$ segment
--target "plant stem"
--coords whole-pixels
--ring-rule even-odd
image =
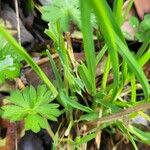
[[[52,130],[50,125],[48,125],[47,129],[46,127],[47,132],[52,139],[54,142],[55,140],[55,135]]]
[[[132,113],[141,111],[146,110],[150,108],[150,103],[142,103],[144,104],[140,104],[136,106],[130,108],[124,109],[126,110],[122,110],[120,111],[115,113],[108,116],[103,117],[92,121],[87,122],[87,124],[93,125],[97,125],[97,123],[98,121],[100,125],[106,123],[113,121],[115,121],[119,119],[121,119],[126,116],[130,115]]]

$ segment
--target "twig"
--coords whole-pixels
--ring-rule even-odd
[[[15,6],[16,14],[17,26],[17,30],[18,34],[17,32],[18,37],[18,41],[21,45],[21,36],[20,29],[20,25],[19,12],[18,4],[18,0],[15,0]]]
[[[15,0],[15,5],[16,15],[17,27],[17,31],[18,41],[21,46],[21,39],[20,26],[19,12],[18,5],[18,0]],[[18,143],[17,130],[15,130],[15,150],[18,150]],[[18,80],[20,81],[19,78]]]
[[[95,125],[97,124],[98,121],[100,125],[101,124],[107,123],[113,121],[117,121],[115,120],[121,119],[126,116],[129,115],[134,112],[144,111],[148,109],[150,109],[150,103],[143,103],[145,104],[141,104],[131,108],[128,108],[124,110],[118,112],[105,117],[100,118],[92,121],[87,122],[87,124],[92,125],[90,124]]]

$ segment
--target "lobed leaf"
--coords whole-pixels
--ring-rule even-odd
[[[32,114],[28,115],[25,119],[25,129],[27,130],[31,130],[36,133],[40,131],[41,128],[45,128],[43,129],[47,128],[47,121],[42,117],[36,114]]]
[[[26,108],[29,108],[29,105],[27,101],[25,101],[25,100],[21,92],[22,91],[16,90],[14,92],[13,90],[10,94],[10,97],[8,99],[10,102],[18,106]]]
[[[27,114],[26,110],[21,107],[13,105],[4,105],[6,106],[2,106],[3,113],[2,116],[4,118],[6,118],[12,121],[18,121],[22,119],[23,119],[23,117]]]

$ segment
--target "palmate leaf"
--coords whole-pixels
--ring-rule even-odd
[[[72,21],[79,26],[80,26],[80,19],[79,4],[78,0],[73,0],[75,1],[69,0],[62,1],[60,0],[57,0],[53,1],[50,5],[46,6],[43,7],[42,15],[42,19],[49,22],[56,23],[59,19],[63,30],[63,31],[67,31],[69,27],[69,23]]]
[[[12,92],[9,98],[7,99],[11,102],[9,104],[2,107],[3,113],[2,112],[2,117],[8,119],[12,121],[17,121],[24,120],[25,122],[25,129],[28,130],[30,129],[31,130],[34,132],[36,132],[40,131],[41,128],[46,128],[47,126],[47,119],[55,121],[57,121],[57,117],[61,114],[58,108],[59,106],[60,105],[53,103],[49,103],[53,100],[53,96],[52,94],[47,88],[45,85],[40,85],[42,86],[38,86],[37,90],[32,86],[27,87],[22,91],[17,90]]]

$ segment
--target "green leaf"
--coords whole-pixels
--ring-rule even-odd
[[[29,92],[30,88],[31,87],[27,87],[23,90],[22,94],[24,99],[27,104],[28,102],[29,107],[32,108],[33,107],[31,98],[30,97],[30,92],[29,94],[30,90]]]
[[[119,63],[118,56],[117,52],[118,50],[117,46],[115,42],[115,39],[114,34],[116,30],[118,34],[121,38],[123,37],[117,23],[114,21],[116,21],[115,18],[106,1],[102,0],[101,1],[93,0],[92,1],[88,0],[87,2],[89,3],[89,7],[92,7],[94,11],[97,18],[98,23],[104,38],[108,46],[108,50],[110,57],[111,60],[114,77],[114,92],[113,98],[116,93],[120,83],[119,84],[120,79],[119,70]],[[84,3],[84,0],[79,0],[83,3]],[[116,26],[115,28],[113,27]]]
[[[138,63],[135,58],[130,52],[128,48],[120,39],[117,34],[115,34],[116,42],[119,48],[119,50],[118,48],[119,52],[125,60],[127,62],[128,66],[136,76],[141,83],[142,86],[145,94],[145,98],[148,99],[150,93],[149,89],[150,87],[147,79],[142,69]]]
[[[59,90],[63,88],[64,84],[63,86],[63,82],[61,76],[61,75],[58,70],[56,65],[49,51],[47,49],[46,52],[48,56],[52,69],[54,73],[56,79],[57,87]]]
[[[84,50],[86,59],[87,67],[90,77],[90,79],[91,83],[90,81],[92,88],[91,86],[92,90],[91,88],[92,95],[95,95],[96,91],[96,83],[95,79],[96,67],[96,62],[95,51],[93,38],[92,29],[91,20],[90,22],[91,14],[91,9],[88,5],[88,3],[86,3],[82,0],[80,0],[81,13],[82,27],[83,38]]]
[[[19,90],[14,90],[16,91],[12,91],[10,94],[10,97],[8,99],[10,102],[21,107],[28,108],[29,108],[29,106],[28,102],[24,100],[24,98],[22,94]]]
[[[134,16],[132,16],[129,21],[130,21],[130,24],[135,28],[137,28],[139,24],[139,22],[138,18],[137,18]]]
[[[37,88],[37,99],[39,99],[47,92],[47,88],[45,84],[41,85],[40,84]]]
[[[130,141],[134,147],[135,150],[138,150],[137,146],[134,140],[134,137],[130,134],[128,129],[122,122],[118,122],[117,125],[119,128],[123,133],[123,134],[127,136],[127,137]]]
[[[123,19],[122,11],[124,2],[123,0],[114,0],[113,5],[113,11],[115,15],[116,19],[117,20],[119,25],[121,25],[123,21],[124,17]]]
[[[61,91],[60,96],[61,100],[72,107],[73,108],[75,108],[81,110],[85,112],[92,113],[90,112],[94,112],[92,109],[83,105],[82,105],[76,101],[72,99],[72,98],[67,96],[63,91]]]
[[[82,137],[76,137],[75,142],[75,144],[80,145],[86,143],[91,140],[95,138],[96,137],[96,133],[90,133],[86,135],[85,135]]]
[[[101,50],[99,52],[96,57],[96,65],[98,65],[98,64],[103,57],[106,52],[106,51],[108,48],[109,47],[105,44]]]
[[[4,105],[6,106],[2,106],[3,113],[2,116],[4,118],[10,119],[12,121],[17,121],[23,119],[23,117],[27,114],[26,110],[21,107],[13,105]]]
[[[62,113],[58,110],[60,109],[52,108],[49,106],[52,104],[46,104],[48,105],[43,105],[39,107],[38,108],[37,112],[43,115],[44,117],[44,115],[49,116],[47,115],[52,115],[56,117],[57,117]]]
[[[75,1],[69,0],[64,1],[56,0],[54,1],[50,4],[51,5],[45,6],[43,7],[42,14],[42,19],[46,21],[51,22],[54,24],[59,20],[60,20],[61,28],[62,26],[63,31],[67,31],[69,29],[69,25],[71,22],[72,21],[79,26],[80,26],[80,16],[78,0],[73,0]]]
[[[36,105],[43,105],[43,104],[52,102],[54,100],[53,97],[52,93],[49,91],[45,85],[41,85],[43,86],[39,86],[37,89],[37,101]]]
[[[99,103],[105,107],[110,109],[112,111],[110,112],[116,113],[114,112],[118,112],[122,109],[120,108],[111,102],[97,98],[96,99],[95,101],[98,103]]]
[[[29,93],[32,104],[33,107],[36,102],[37,96],[36,89],[32,86],[30,86]]]
[[[129,125],[129,131],[133,134],[138,138],[138,140],[142,141],[143,143],[150,144],[150,133],[148,132],[144,132],[141,130],[135,127],[136,126]]]
[[[22,46],[19,44],[17,42],[7,30],[1,25],[0,26],[0,34],[6,39],[7,39],[12,46],[15,52],[21,57],[26,60],[26,61],[33,69],[37,74],[45,83],[51,91],[53,95],[53,100],[57,95],[58,93],[56,89],[46,75],[40,68],[32,59]]]
[[[92,84],[91,86],[92,82],[91,84],[91,78],[87,68],[83,62],[82,64],[78,66],[78,70],[80,75],[80,77],[83,81],[85,85],[86,90],[91,94],[92,94]]]
[[[88,121],[91,121],[97,119],[99,115],[97,112],[93,112],[95,113],[84,114],[86,115],[81,115],[79,121],[86,121],[84,120]]]
[[[6,55],[5,57],[0,59],[0,83],[2,83],[7,79],[12,79],[19,76],[20,74],[20,69],[22,65],[21,66],[20,62],[15,62],[14,58],[10,55]]]
[[[2,107],[3,113],[2,112],[2,117],[10,120],[11,121],[20,121],[24,120],[25,122],[25,126],[26,130],[30,130],[30,128],[33,132],[37,132],[40,131],[41,128],[47,128],[47,119],[49,119],[55,121],[57,120],[57,118],[62,112],[58,110],[59,105],[54,103],[52,103],[48,104],[54,99],[50,96],[53,96],[51,92],[49,91],[45,85],[40,85],[42,86],[38,86],[37,90],[32,86],[28,87],[24,87],[26,88],[22,90],[24,91],[18,91],[20,90],[13,91],[8,99],[9,99],[11,103],[8,105]]]
[[[30,114],[32,115],[28,115],[25,119],[25,129],[27,130],[31,130],[36,133],[40,131],[41,128],[47,128],[47,121],[44,121],[46,120],[42,117],[36,114]]]

